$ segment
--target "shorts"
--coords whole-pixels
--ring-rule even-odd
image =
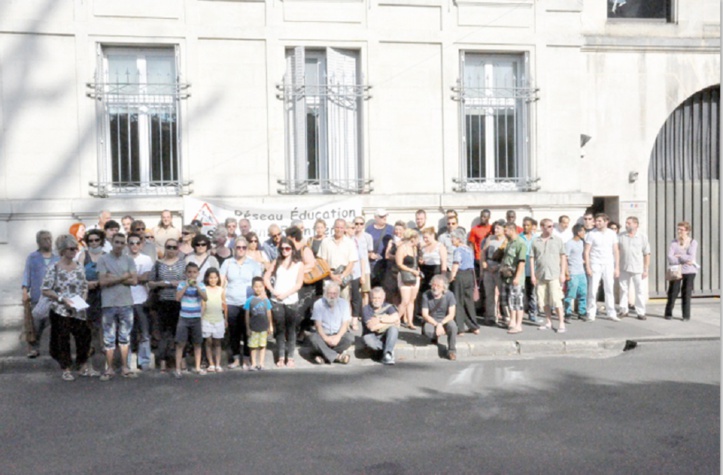
[[[116,307],[106,307],[102,309],[103,344],[105,350],[114,350],[116,347],[116,328],[118,335],[117,342],[121,345],[128,345],[130,341],[130,336],[133,326],[133,310],[132,306],[118,306]]]
[[[371,278],[370,274],[365,274],[364,277],[365,280],[361,287],[360,291],[363,293],[369,293],[371,290],[371,284],[370,282]]]
[[[545,306],[556,307],[561,308],[562,300],[563,297],[562,290],[559,279],[555,279],[543,281],[539,280],[538,279],[536,287],[537,299],[538,308]]]
[[[267,331],[260,332],[256,332],[252,331],[249,337],[248,342],[248,346],[252,349],[265,348],[267,344],[268,335]]]
[[[510,283],[509,284],[505,284],[507,297],[507,304],[510,311],[524,311],[524,294],[523,287],[519,285],[516,286]]]
[[[188,340],[190,332],[192,344],[196,345],[200,345],[203,341],[201,318],[190,318],[180,317],[176,329],[175,341],[179,344],[185,344]]]
[[[223,320],[217,323],[207,322],[209,321],[202,320],[202,335],[204,339],[208,338],[219,339],[223,339],[225,334],[225,323]]]

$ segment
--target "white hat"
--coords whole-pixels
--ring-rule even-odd
[[[388,215],[388,213],[386,209],[384,208],[378,208],[375,213],[375,216],[384,217]]]

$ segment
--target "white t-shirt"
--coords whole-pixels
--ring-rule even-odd
[[[151,258],[144,254],[140,254],[133,258],[135,263],[137,274],[139,277],[153,269],[154,264]],[[130,290],[132,295],[134,305],[145,303],[148,297],[148,292],[146,284],[141,284],[139,285],[131,286]]]
[[[585,244],[590,246],[590,265],[601,264],[614,264],[614,245],[618,243],[618,237],[616,233],[610,229],[606,228],[602,231],[596,228],[585,234]]]
[[[573,238],[572,227],[568,225],[567,229],[561,231],[559,227],[559,223],[554,225],[553,234],[557,236],[565,243],[566,243]]]
[[[346,267],[349,263],[358,261],[358,255],[355,243],[349,237],[345,235],[338,244],[333,237],[325,238],[322,242],[319,253],[319,256],[325,259],[333,271],[342,266]]]

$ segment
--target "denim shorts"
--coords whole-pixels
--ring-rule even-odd
[[[178,321],[175,338],[176,343],[181,344],[187,343],[190,332],[192,344],[198,345],[203,342],[201,318],[189,318],[181,317]]]
[[[103,338],[104,346],[105,350],[114,350],[116,347],[116,329],[118,334],[117,343],[121,345],[128,345],[130,340],[130,336],[133,326],[133,306],[124,306],[122,307],[107,307],[103,308],[102,316]]]

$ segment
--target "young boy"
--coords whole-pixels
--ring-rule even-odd
[[[567,288],[566,294],[564,299],[565,323],[569,323],[573,315],[573,301],[577,300],[578,315],[580,319],[585,320],[587,310],[587,277],[584,266],[584,244],[585,228],[582,224],[577,224],[572,228],[573,238],[564,244],[568,262]]]
[[[203,282],[197,282],[199,271],[198,265],[190,262],[186,267],[185,273],[187,280],[180,282],[177,288],[176,300],[181,302],[180,316],[176,332],[176,368],[174,374],[176,378],[182,377],[181,368],[184,348],[190,332],[194,349],[195,373],[201,375],[207,372],[200,367],[203,340],[201,319],[203,304],[207,299],[206,288]]]
[[[262,370],[264,367],[265,355],[268,333],[273,333],[273,324],[272,319],[271,304],[269,300],[266,296],[263,280],[260,276],[252,278],[252,288],[255,295],[251,298],[247,299],[244,305],[245,313],[245,319],[247,330],[249,345],[251,352],[251,366],[250,370]]]

